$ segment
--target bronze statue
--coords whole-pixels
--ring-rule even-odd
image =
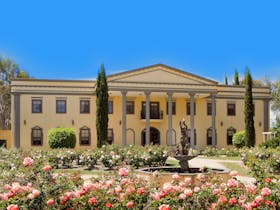
[[[189,147],[189,143],[187,133],[187,127],[185,119],[183,118],[179,123],[179,124],[181,131],[181,141],[180,141],[182,149],[182,155],[188,155]]]

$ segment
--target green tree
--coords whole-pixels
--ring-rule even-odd
[[[97,140],[97,147],[99,147],[99,148],[106,143],[107,139],[108,121],[108,89],[106,75],[104,65],[102,64],[99,71],[96,83],[96,120]]]
[[[238,72],[236,68],[235,70],[234,75],[234,85],[240,85]]]
[[[224,84],[227,85],[228,85],[228,79],[226,75],[224,79]]]
[[[28,77],[29,77],[27,73],[24,71],[19,69],[18,65],[14,62],[8,58],[3,58],[5,57],[0,56],[0,129],[10,129],[11,117],[10,119],[11,111],[11,83],[12,79],[17,78],[18,78],[19,74],[23,76],[24,75]]]
[[[251,75],[250,74],[249,68],[247,66],[246,70],[245,81],[245,99],[244,104],[245,124],[245,146],[249,147],[253,147],[255,144],[255,132],[253,114],[253,105],[252,86],[253,84]]]
[[[271,86],[272,102],[272,104],[271,109],[276,112],[279,112],[280,110],[280,80],[276,80],[278,81],[273,82]]]

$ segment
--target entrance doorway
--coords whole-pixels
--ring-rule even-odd
[[[160,143],[160,134],[159,130],[153,127],[150,127],[150,143],[154,145],[159,145]],[[143,129],[141,133],[141,145],[144,146],[146,145],[146,129]]]

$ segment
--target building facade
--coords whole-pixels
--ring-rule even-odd
[[[179,122],[184,118],[188,127],[188,137],[193,148],[202,149],[208,146],[214,146],[220,148],[232,146],[232,136],[236,132],[244,129],[244,100],[245,90],[244,86],[221,85],[214,81],[165,65],[159,64],[107,76],[109,91],[109,112],[108,143],[113,143],[121,145],[127,145],[131,144],[144,145],[149,143],[173,146],[180,142],[180,131]],[[33,148],[48,149],[47,134],[49,129],[60,126],[75,128],[77,139],[76,148],[96,148],[96,135],[95,118],[96,110],[95,81],[20,79],[12,81],[12,137],[14,147],[19,147],[25,150]],[[269,130],[269,109],[270,91],[268,87],[253,87],[254,118],[257,144],[262,142],[262,133]]]

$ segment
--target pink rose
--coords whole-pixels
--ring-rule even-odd
[[[106,208],[111,208],[113,205],[111,203],[107,202],[105,205]]]
[[[238,174],[238,172],[236,171],[231,171],[230,174],[230,176],[237,176]]]
[[[254,185],[250,185],[247,190],[248,190],[249,195],[250,194],[253,194],[255,192],[256,186]]]
[[[236,187],[237,185],[237,181],[233,179],[229,179],[227,185],[229,186],[227,187],[233,188],[231,187]]]
[[[187,190],[184,190],[184,192],[188,197],[189,195],[189,197],[193,195],[193,191],[189,189],[185,189]]]
[[[270,183],[271,181],[271,179],[270,178],[266,178],[265,181],[266,183]]]
[[[181,200],[185,200],[187,196],[185,195],[187,194],[181,193],[179,196],[179,197]]]
[[[184,180],[187,185],[193,184],[192,183],[192,179],[190,177],[186,177],[188,178],[184,178],[186,179]]]
[[[18,210],[18,208],[19,210],[18,205],[14,204],[10,204],[7,208],[7,210]]]
[[[135,204],[131,201],[127,203],[126,206],[128,208],[132,208],[134,205]]]
[[[127,176],[128,174],[128,169],[124,168],[120,168],[119,171],[119,175],[122,176]]]
[[[36,197],[40,195],[40,191],[35,189],[33,190],[32,191],[32,195],[33,193],[34,197]]]
[[[141,194],[145,194],[145,191],[143,187],[141,187],[137,189],[137,193]]]
[[[263,197],[261,196],[256,196],[256,198],[254,200],[257,205],[260,205],[263,201]]]
[[[177,173],[175,174],[173,174],[172,177],[173,180],[178,180],[180,177]]]
[[[159,206],[159,210],[170,210],[170,206],[166,204],[161,204],[163,205]]]
[[[88,199],[88,203],[92,205],[94,205],[97,201],[95,197],[92,197]]]
[[[47,206],[51,206],[55,203],[53,199],[49,199],[47,202]]]
[[[50,165],[45,165],[47,166],[44,166],[43,170],[46,172],[50,171],[51,167]]]
[[[194,187],[194,192],[196,192],[196,193],[200,191],[200,187],[196,187],[198,186]]]
[[[234,198],[230,198],[229,200],[229,204],[234,205],[237,203],[237,199],[233,197]]]
[[[220,196],[219,200],[218,198],[218,203],[225,204],[227,203],[227,200],[225,196]]]
[[[271,190],[268,188],[266,187],[262,189],[261,194],[263,196],[269,196],[271,194]]]
[[[27,157],[25,158],[24,159],[23,164],[26,168],[26,166],[31,166],[33,164],[34,160],[32,158],[28,157]]]
[[[214,210],[216,208],[217,204],[215,203],[211,203],[211,205],[210,210]]]
[[[214,196],[220,194],[221,193],[221,189],[217,188],[213,189],[212,193]]]
[[[268,207],[269,206],[273,203],[269,200],[266,200],[265,203]]]
[[[132,186],[128,186],[126,191],[131,194],[135,192],[135,188]]]

